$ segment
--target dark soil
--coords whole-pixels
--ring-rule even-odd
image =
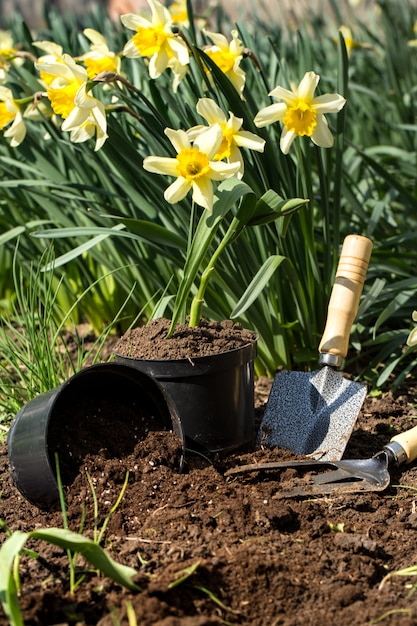
[[[236,349],[253,342],[256,335],[248,330],[242,328],[241,324],[226,320],[218,323],[201,320],[199,327],[191,327],[186,324],[177,324],[174,333],[167,338],[170,322],[166,319],[160,318],[152,321],[147,325],[130,330],[116,343],[115,350],[118,355],[139,359],[153,359],[157,360],[176,359],[189,359],[216,354],[224,351]]]
[[[417,564],[417,466],[391,469],[391,486],[385,491],[280,499],[281,483],[276,475],[257,474],[225,478],[225,471],[238,464],[293,458],[287,450],[252,450],[209,459],[187,451],[184,471],[180,473],[182,444],[172,433],[144,428],[131,435],[134,421],[122,401],[122,410],[104,404],[85,407],[89,414],[88,422],[79,419],[73,434],[54,432],[61,455],[73,443],[79,452],[63,465],[69,527],[78,532],[84,516],[84,534],[92,538],[95,524],[100,528],[116,501],[129,470],[128,486],[106,529],[103,545],[115,560],[135,568],[140,592],[127,591],[103,576],[89,573],[70,596],[68,556],[62,550],[40,541],[27,545],[39,553],[40,559],[22,555],[19,567],[22,589],[20,600],[25,625],[51,626],[59,624],[169,626],[206,626],[220,624],[268,626],[293,626],[297,625],[356,626],[378,623],[400,626],[417,624],[417,592],[413,595],[414,576],[394,576],[386,580],[387,574]],[[411,382],[397,394],[386,393],[366,400],[345,453],[345,458],[367,458],[378,452],[393,435],[415,425],[417,389]],[[62,527],[62,514],[58,509],[43,511],[26,502],[10,479],[6,446],[2,446],[0,517],[11,530],[28,531],[45,527]],[[256,382],[256,416],[259,424],[272,382],[262,378]],[[98,517],[95,521],[94,502],[89,476],[98,502]],[[180,583],[186,569],[194,566],[196,571]],[[128,618],[129,605],[133,607],[136,621]],[[84,426],[93,446],[85,445]],[[286,490],[291,482],[291,472],[284,477]],[[0,614],[0,626],[9,624]],[[85,564],[80,558],[80,573]]]

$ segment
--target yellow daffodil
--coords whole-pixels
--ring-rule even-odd
[[[47,95],[54,113],[61,116],[64,120],[61,129],[65,131],[71,131],[71,141],[76,142],[85,141],[96,134],[96,151],[102,146],[107,137],[107,127],[104,104],[86,90],[88,79],[86,69],[76,64],[70,55],[64,54],[61,62],[51,63],[42,63],[41,66],[44,71],[56,77],[47,90]]]
[[[92,79],[98,74],[104,71],[120,73],[121,60],[120,57],[109,49],[105,37],[97,31],[87,27],[83,32],[86,37],[91,41],[90,51],[81,56],[81,59],[86,67],[89,78]]]
[[[260,152],[264,150],[265,141],[253,133],[241,129],[244,120],[235,116],[230,111],[228,119],[222,109],[211,99],[207,98],[203,98],[198,101],[196,109],[199,114],[211,125],[218,124],[222,130],[223,137],[218,151],[213,160],[221,160],[225,159],[229,162],[241,164],[237,177],[242,179],[244,172],[244,163],[240,148],[246,148]],[[200,125],[189,129],[187,133],[191,140],[195,140],[201,132],[207,130],[206,126]]]
[[[240,167],[240,163],[225,163],[215,159],[223,139],[223,133],[219,124],[209,127],[206,131],[201,133],[193,143],[185,131],[166,128],[165,133],[173,145],[177,153],[176,158],[148,156],[144,159],[143,166],[146,171],[173,176],[177,178],[165,191],[164,196],[167,202],[173,204],[182,200],[191,189],[194,202],[211,212],[213,205],[213,180],[217,181],[226,179],[236,175]]]
[[[0,86],[0,131],[7,127],[9,128],[3,133],[4,137],[11,138],[10,147],[15,147],[21,144],[25,137],[26,133],[26,128],[20,108],[14,99],[12,91],[4,86]]]
[[[60,61],[50,63],[44,62],[35,66],[40,70],[55,77],[47,90],[47,95],[54,113],[61,116],[64,119],[68,117],[75,106],[75,98],[79,89],[86,84],[88,77],[86,70],[75,63],[74,59],[65,53]]]
[[[172,29],[173,20],[168,10],[156,0],[147,0],[152,12],[151,20],[136,14],[128,14],[120,16],[124,26],[136,31],[135,35],[128,41],[124,48],[123,53],[127,58],[149,57],[149,76],[154,79],[160,76],[170,64],[177,63],[183,66],[187,66],[189,62],[189,52],[185,43]]]
[[[311,71],[306,73],[298,86],[292,84],[292,92],[279,86],[268,94],[285,102],[270,105],[260,110],[256,116],[254,122],[257,127],[263,127],[280,120],[283,125],[280,143],[281,152],[287,154],[294,139],[298,136],[309,136],[316,145],[327,148],[333,146],[333,137],[330,131],[325,117],[325,113],[336,113],[342,109],[346,101],[340,94],[326,94],[314,97],[314,92],[321,77]]]
[[[244,47],[239,39],[237,30],[231,30],[232,38],[230,43],[224,35],[217,33],[204,31],[207,37],[215,44],[204,49],[204,51],[224,73],[229,79],[235,88],[242,97],[246,77],[245,73],[240,67],[240,63],[243,57]]]
[[[188,13],[186,2],[186,0],[175,0],[168,8],[169,12],[174,23],[180,25],[187,27],[189,26]]]

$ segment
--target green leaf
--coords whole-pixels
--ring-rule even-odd
[[[120,220],[128,229],[142,238],[151,242],[165,246],[171,246],[176,248],[185,249],[186,245],[186,240],[182,237],[162,226],[145,220],[138,220],[131,218],[120,218]]]
[[[267,224],[280,218],[289,216],[298,211],[311,201],[309,199],[295,198],[287,200],[282,199],[277,193],[272,190],[268,190],[258,201],[256,207],[256,212],[254,216],[248,224],[249,226]]]
[[[270,257],[269,257],[258,271],[230,315],[231,319],[238,317],[243,314],[256,299],[262,291],[279,265],[284,261],[286,257],[279,255],[275,255]]]
[[[10,622],[11,626],[24,626],[24,624],[20,609],[16,588],[13,575],[13,564],[14,560],[19,554],[23,548],[25,543],[28,538],[29,534],[20,531],[16,531],[9,537],[8,537],[1,547],[0,552],[0,599],[5,613]]]
[[[49,528],[47,529],[40,529],[29,533],[29,538],[41,539],[45,540],[49,543],[56,545],[66,550],[70,550],[81,554],[96,568],[105,575],[124,587],[129,589],[138,591],[139,587],[132,582],[131,578],[136,575],[136,571],[132,568],[118,563],[113,560],[102,547],[98,545],[91,540],[79,534],[64,528]]]

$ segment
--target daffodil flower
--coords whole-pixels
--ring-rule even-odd
[[[177,0],[172,2],[168,8],[169,12],[174,23],[182,25],[188,29],[189,24],[188,13],[187,7],[186,0]]]
[[[268,94],[285,102],[270,105],[260,110],[253,121],[257,127],[263,127],[281,120],[283,127],[280,142],[281,152],[287,154],[294,139],[298,136],[309,136],[316,145],[327,148],[333,145],[333,137],[329,129],[325,114],[338,112],[342,109],[346,101],[340,94],[326,94],[314,97],[314,92],[321,77],[311,71],[306,73],[298,86],[292,85],[292,92],[279,86]]]
[[[102,146],[107,137],[107,127],[104,104],[87,91],[88,76],[86,69],[80,66],[69,55],[63,54],[62,62],[50,63],[42,63],[41,66],[44,71],[56,77],[47,90],[47,95],[54,113],[61,116],[64,120],[61,129],[65,131],[71,131],[71,141],[76,142],[84,141],[96,134],[96,151]]]
[[[240,168],[240,163],[225,163],[214,159],[223,140],[223,133],[220,125],[216,124],[208,128],[205,132],[201,133],[193,143],[185,131],[166,128],[165,133],[173,145],[177,153],[176,158],[149,156],[144,159],[143,166],[146,171],[173,176],[177,179],[165,190],[164,195],[166,201],[172,204],[179,202],[192,190],[192,197],[194,202],[211,212],[213,205],[213,180],[218,181],[235,176]]]
[[[128,14],[120,16],[124,26],[137,32],[127,43],[124,48],[123,53],[127,58],[149,57],[149,76],[154,79],[159,77],[165,70],[173,59],[183,66],[187,66],[189,62],[189,53],[186,45],[182,39],[172,31],[173,20],[168,10],[156,0],[147,0],[152,12],[151,20],[136,14]]]
[[[10,147],[16,147],[21,144],[25,137],[26,133],[26,128],[20,108],[14,99],[12,91],[4,86],[0,86],[0,131],[7,127],[9,128],[3,133],[4,137],[11,138]]]
[[[92,79],[97,75],[104,71],[120,73],[121,60],[120,57],[109,49],[105,38],[102,34],[95,30],[87,27],[83,32],[84,34],[91,42],[90,50],[80,57],[86,67],[89,78]]]
[[[212,99],[207,98],[203,98],[198,101],[196,109],[199,114],[211,125],[218,124],[222,130],[223,137],[218,151],[213,160],[226,160],[233,163],[239,162],[240,166],[237,177],[242,179],[244,172],[244,162],[240,148],[245,148],[261,152],[264,150],[265,141],[253,133],[241,129],[244,119],[236,117],[233,113],[229,112],[229,119],[222,110]],[[187,131],[188,136],[192,141],[196,139],[200,133],[206,131],[207,127],[203,125],[199,125],[192,128]]]
[[[230,43],[224,35],[217,33],[204,31],[207,37],[215,44],[204,49],[205,54],[211,58],[215,63],[229,79],[242,98],[246,77],[245,73],[240,67],[240,63],[243,57],[244,47],[239,39],[237,30],[231,30],[232,38]]]

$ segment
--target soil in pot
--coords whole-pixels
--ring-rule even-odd
[[[168,339],[166,336],[170,326],[170,321],[161,317],[151,321],[145,326],[132,329],[125,334],[115,345],[115,352],[120,355],[136,359],[157,360],[192,359],[198,357],[202,357],[237,349],[254,342],[256,338],[254,333],[244,328],[238,323],[227,320],[220,322],[210,322],[202,319],[198,327],[191,327],[186,324],[178,324],[173,334]]]

